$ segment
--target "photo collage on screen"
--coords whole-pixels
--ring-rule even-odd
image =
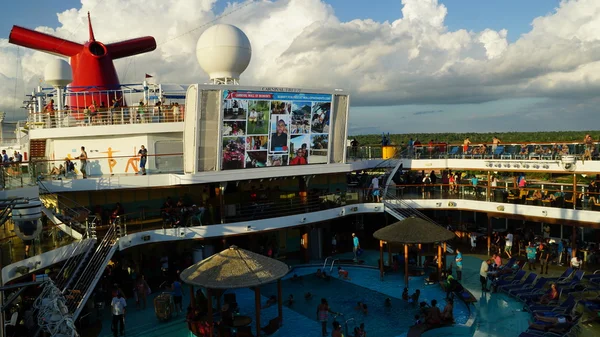
[[[223,170],[232,169],[327,163],[329,123],[331,101],[316,102],[310,100],[236,99],[234,95],[226,96],[223,102],[223,123],[222,127],[223,143]]]

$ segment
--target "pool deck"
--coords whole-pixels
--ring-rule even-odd
[[[478,300],[471,309],[472,315],[465,324],[457,324],[453,326],[430,330],[422,334],[423,337],[461,336],[465,337],[502,336],[517,336],[528,328],[528,322],[531,318],[530,314],[523,311],[523,304],[502,293],[481,293],[479,279],[479,270],[483,256],[463,254],[463,276],[462,283]],[[136,309],[134,299],[128,299],[128,312],[126,318],[126,337],[142,336],[155,337],[161,336],[172,337],[194,336],[188,331],[184,312],[166,322],[159,322],[153,310],[153,299],[159,292],[149,295],[147,308],[143,310]],[[283,306],[283,325],[274,336],[292,336],[305,337],[321,336],[319,324],[314,320]],[[374,273],[350,275],[353,283],[400,299],[404,285],[402,273],[392,273],[385,276],[383,283],[379,278],[379,273]],[[243,315],[255,318],[254,293],[248,289],[237,289],[230,291],[235,293]],[[111,313],[107,309],[103,312],[99,337],[112,337],[110,327]],[[277,316],[277,306],[261,309],[261,325],[265,326],[269,320]],[[380,253],[367,251],[360,258],[365,260],[365,266],[375,266]],[[423,277],[411,277],[409,281],[411,292],[418,287],[424,289]],[[598,327],[582,326],[582,336],[598,335]],[[552,266],[548,277],[558,277],[565,267]],[[189,289],[185,285],[183,304],[184,310],[189,304]],[[299,269],[299,275],[311,272],[309,268]],[[323,262],[315,261],[314,269],[321,267]],[[351,257],[351,253],[336,255],[342,258]],[[455,256],[448,256],[448,263],[453,260]],[[465,304],[458,300],[456,306]],[[397,337],[404,337],[409,334],[405,333]],[[268,299],[263,295],[263,303]],[[436,284],[427,287],[440,287]],[[255,334],[254,318],[252,325]],[[424,297],[420,300],[432,300]],[[89,334],[81,331],[84,336]],[[329,266],[325,269],[329,273]],[[441,303],[444,299],[438,299]]]

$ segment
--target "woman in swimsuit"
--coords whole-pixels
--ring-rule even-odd
[[[317,319],[320,323],[321,321],[322,329],[322,335],[325,336],[327,335],[327,329],[326,325],[328,321],[328,315],[329,313],[338,314],[331,310],[326,299],[322,298],[320,303],[317,308]]]

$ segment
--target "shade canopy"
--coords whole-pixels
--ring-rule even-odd
[[[271,282],[281,278],[287,274],[289,270],[288,265],[280,261],[233,246],[193,265],[181,272],[180,276],[183,282],[193,285],[215,289],[231,289],[257,286]]]
[[[413,244],[424,243],[431,243],[451,240],[455,237],[454,233],[438,225],[423,219],[414,217],[410,217],[378,230],[373,234],[374,238],[391,243]]]

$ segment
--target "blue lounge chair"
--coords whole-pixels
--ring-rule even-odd
[[[450,151],[448,153],[448,158],[453,158],[457,157],[457,156],[459,152],[459,146],[454,146],[456,147],[452,147]]]
[[[591,274],[585,275],[584,278],[591,280],[600,280],[600,270],[596,270]]]
[[[508,292],[513,289],[517,289],[522,288],[526,286],[531,286],[535,280],[538,276],[534,273],[530,273],[524,281],[523,283],[510,284],[506,285],[500,287],[500,290],[507,292]]]
[[[524,276],[525,276],[526,272],[522,270],[519,270],[516,274],[512,275],[510,274],[504,275],[496,281],[496,283],[499,287],[507,285],[514,285],[518,284],[522,281]]]
[[[509,290],[509,294],[513,296],[517,297],[521,294],[528,294],[543,291],[543,287],[544,287],[547,281],[545,278],[541,277],[534,284],[530,286],[526,286],[522,288]]]
[[[575,297],[570,294],[567,299],[563,301],[560,305],[556,306],[546,305],[534,305],[527,307],[528,311],[544,315],[542,314],[545,312],[567,312],[571,311],[576,304]]]
[[[580,283],[581,283],[582,280],[585,273],[585,272],[581,270],[577,270],[571,279],[567,279],[562,282],[554,282],[564,288],[568,288]]]
[[[526,305],[529,305],[535,301],[540,299],[541,297],[551,293],[552,289],[551,288],[545,291],[541,291],[521,294],[517,296],[519,300],[526,302]]]
[[[557,278],[549,278],[548,280],[555,283],[559,284],[567,282],[569,282],[570,278],[573,276],[574,270],[573,268],[569,267]]]

